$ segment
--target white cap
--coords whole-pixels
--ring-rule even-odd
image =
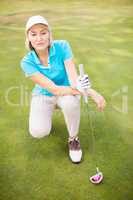
[[[38,24],[43,24],[48,26],[49,28],[49,25],[46,19],[43,17],[39,15],[35,15],[37,16],[33,16],[29,18],[26,24],[26,33],[33,25]]]

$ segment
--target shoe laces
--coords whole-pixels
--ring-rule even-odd
[[[74,139],[69,141],[69,146],[70,150],[80,150],[80,145],[79,138],[78,137],[74,138]]]

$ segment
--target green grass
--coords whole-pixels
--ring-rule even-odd
[[[17,1],[2,0],[0,3],[0,93],[0,200],[81,200],[132,200],[133,194],[132,189],[133,169],[132,171],[133,162],[132,158],[133,142],[133,127],[132,123],[133,113],[133,108],[132,104],[133,100],[132,67],[133,37],[133,3],[131,0],[113,1],[88,0],[78,1],[64,1],[41,0],[37,1],[33,0]],[[19,66],[21,58],[25,55],[26,51],[24,47],[24,29],[25,23],[28,17],[35,14],[40,14],[45,16],[52,27],[53,35],[54,39],[65,39],[70,42],[75,56],[75,61],[77,68],[79,63],[84,63],[85,69],[91,78],[94,88],[103,94],[107,101],[107,106],[104,113],[99,113],[91,100],[88,110],[82,102],[81,107],[82,111],[81,114],[80,137],[84,155],[83,162],[79,165],[75,165],[71,163],[68,157],[67,141],[68,135],[62,113],[58,110],[55,111],[53,118],[53,128],[50,136],[40,140],[33,139],[28,132],[28,120],[30,95],[33,84],[30,80],[26,79]],[[93,185],[89,182],[89,176],[95,173],[95,168],[96,162],[104,174],[104,179],[103,183],[97,186]],[[9,99],[16,105],[20,100],[21,93],[25,92],[25,99],[21,99],[21,106],[10,106],[6,99],[7,92],[10,87],[17,87],[9,94]],[[92,122],[96,141],[92,145],[91,128],[88,119],[88,111]],[[127,98],[127,102],[128,110],[124,110],[122,102]]]

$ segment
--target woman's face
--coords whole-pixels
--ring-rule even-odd
[[[47,26],[42,24],[35,24],[37,25],[33,25],[28,32],[28,40],[30,41],[32,46],[35,50],[40,51],[45,50],[47,47],[48,49],[48,47],[50,43],[50,34]]]

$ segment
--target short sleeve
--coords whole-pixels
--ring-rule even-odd
[[[38,72],[39,72],[39,71],[34,64],[34,63],[31,62],[23,59],[20,64],[21,67],[24,72],[26,77],[32,76],[34,74]]]
[[[73,58],[73,55],[72,50],[69,43],[66,41],[64,41],[63,44],[63,59],[64,61],[69,59]]]

